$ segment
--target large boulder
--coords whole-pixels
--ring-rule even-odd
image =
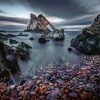
[[[75,38],[71,40],[71,45],[73,46],[80,51],[84,52],[82,53],[93,54],[100,54],[100,15],[99,15],[94,19],[94,23],[90,26],[87,28],[83,29],[81,34],[80,34]]]
[[[12,47],[10,47],[6,45],[2,42],[0,42],[0,49],[1,47],[0,52],[0,80],[6,77],[8,80],[10,78],[10,74],[14,75],[19,72],[20,72],[20,67],[19,69],[18,63],[16,57],[13,52],[11,48]]]

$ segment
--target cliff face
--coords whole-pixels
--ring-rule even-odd
[[[93,24],[87,28],[83,29],[81,34],[80,34],[75,38],[71,40],[71,45],[73,46],[80,51],[84,52],[82,53],[95,54],[100,54],[100,15],[98,15],[94,20]]]
[[[85,31],[85,32],[90,34],[93,35],[100,35],[100,13],[94,20],[93,24],[89,27],[84,29],[83,32]]]

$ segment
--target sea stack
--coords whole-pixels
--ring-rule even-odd
[[[27,27],[27,31],[31,31],[42,32],[46,31],[44,32],[49,31],[51,30],[48,28],[49,22],[46,18],[46,16],[45,18],[42,14],[38,15],[38,18],[36,15],[32,14],[30,14],[30,18],[29,25]]]

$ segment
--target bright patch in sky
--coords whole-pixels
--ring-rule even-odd
[[[47,17],[50,22],[55,23],[60,23],[65,21],[67,20],[57,17]]]

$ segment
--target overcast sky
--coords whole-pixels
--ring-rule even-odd
[[[36,14],[37,15],[42,13],[43,15],[47,17],[49,21],[55,25],[56,27],[61,28],[65,28],[67,30],[80,30],[82,28],[86,27],[92,23],[95,16],[100,13],[100,0],[0,0],[0,30],[4,30],[2,29],[9,30],[24,30],[26,27],[29,21],[30,15],[30,13]]]

